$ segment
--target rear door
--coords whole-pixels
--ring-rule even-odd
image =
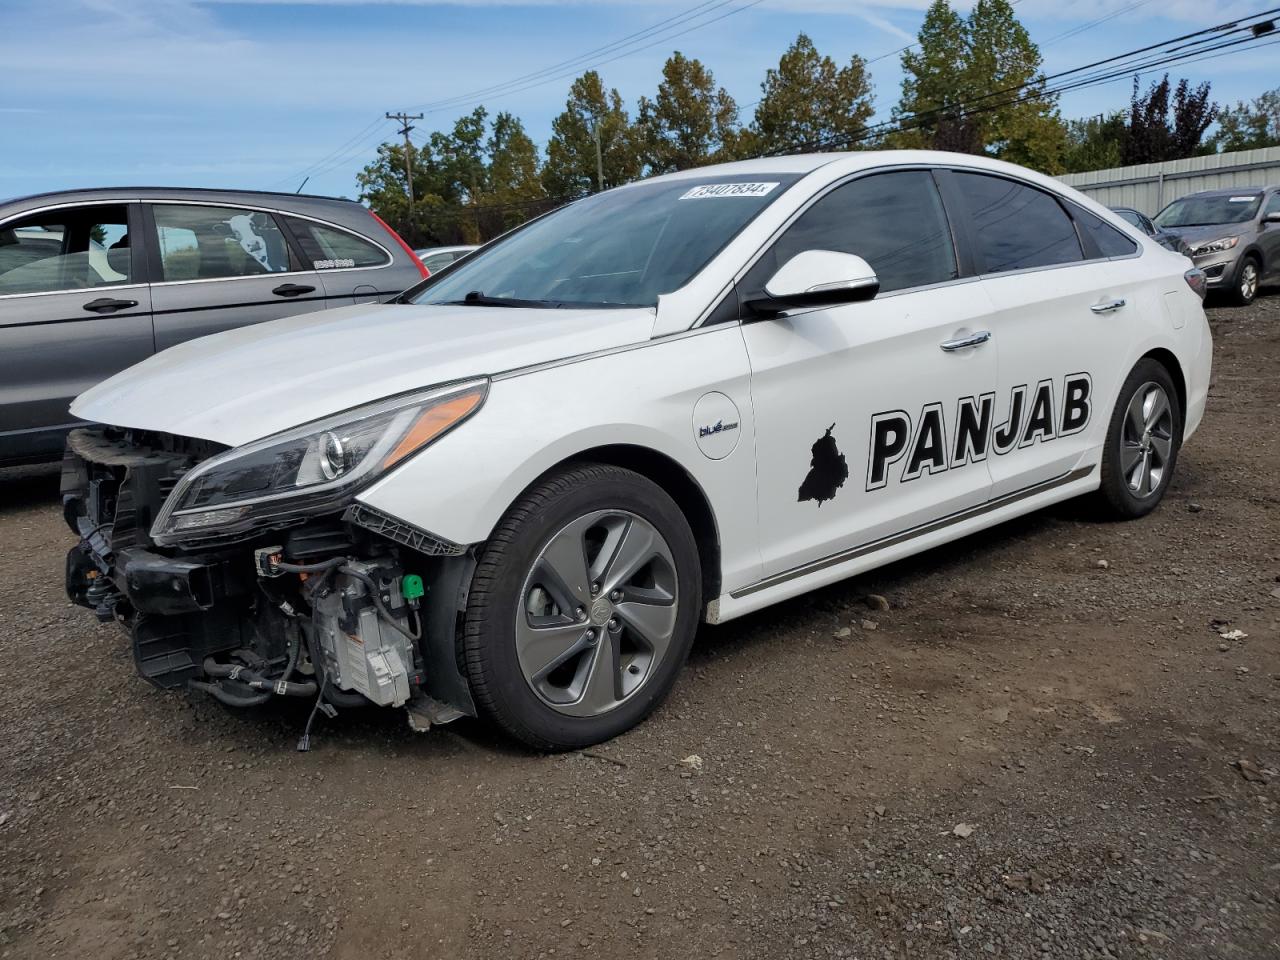
[[[275,214],[266,210],[218,204],[155,201],[146,207],[154,282],[152,288],[156,347],[158,351],[183,341],[242,326],[325,308],[324,288],[315,269],[303,264],[300,255],[291,246]]]
[[[62,433],[75,422],[67,409],[73,397],[111,375],[146,358],[154,351],[151,306],[142,257],[132,239],[141,236],[141,209],[138,203],[117,202],[64,206],[16,215],[0,225],[0,462],[58,455]]]
[[[995,422],[989,459],[994,499],[1030,486],[1061,479],[1095,457],[1099,422],[1107,418],[1112,400],[1126,371],[1119,369],[1134,323],[1144,310],[1161,310],[1160,302],[1145,302],[1143,291],[1129,282],[1132,272],[1098,254],[1094,239],[1082,239],[1067,208],[1057,197],[1028,183],[996,175],[955,170],[944,178],[949,207],[964,226],[984,287],[993,304],[989,330],[999,353]],[[1137,245],[1120,235],[1131,256]]]
[[[388,246],[343,226],[299,216],[286,216],[286,225],[301,250],[305,263],[319,273],[329,305],[337,307],[357,303],[372,302],[396,294],[421,279],[421,274],[415,269],[399,265]],[[388,243],[392,242],[392,234],[384,230]],[[370,216],[369,223],[378,224]]]

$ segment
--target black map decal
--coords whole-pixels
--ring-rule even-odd
[[[833,499],[837,490],[842,487],[850,473],[844,456],[838,449],[832,433],[835,426],[834,422],[819,439],[812,444],[810,468],[798,491],[798,502],[816,499],[819,509],[824,501]]]

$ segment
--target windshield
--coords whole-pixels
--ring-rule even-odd
[[[1153,219],[1159,227],[1185,227],[1247,222],[1256,214],[1262,194],[1247,193],[1240,194],[1201,196],[1194,196],[1177,200],[1170,204]]]
[[[686,179],[640,184],[592,196],[563,207],[465,260],[413,294],[411,302],[554,307],[653,307],[659,296],[684,286],[747,224],[799,177],[792,174],[767,174],[752,179],[741,175]]]

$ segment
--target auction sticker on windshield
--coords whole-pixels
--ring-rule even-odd
[[[706,184],[694,187],[684,193],[679,199],[683,200],[725,197],[756,197],[765,196],[778,186],[778,182],[758,182],[754,183],[730,183]]]

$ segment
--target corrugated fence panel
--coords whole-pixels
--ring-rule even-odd
[[[1174,199],[1203,190],[1237,187],[1260,187],[1280,182],[1280,146],[1260,149],[1208,155],[1154,164],[1146,164],[1064,175],[1058,179],[1105,205],[1131,207],[1152,216]]]

